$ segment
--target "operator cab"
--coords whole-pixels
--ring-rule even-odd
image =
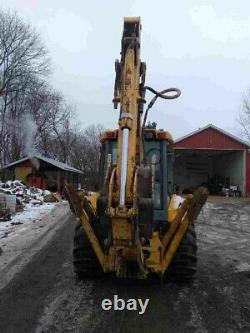
[[[163,222],[166,223],[167,216],[168,198],[173,192],[173,140],[171,134],[163,130],[147,129],[144,129],[144,165],[149,166],[153,169],[153,186],[152,191],[153,195],[154,215],[153,219],[155,224]],[[108,170],[110,165],[112,169],[117,163],[117,130],[114,131],[107,131],[102,134],[101,139],[101,153],[99,175],[99,188],[102,189],[105,184],[105,180],[108,179]]]

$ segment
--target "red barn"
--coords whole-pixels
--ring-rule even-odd
[[[219,194],[221,190],[222,186],[237,186],[242,195],[250,196],[250,145],[229,133],[215,126],[210,124],[175,141],[174,145],[175,155],[175,166],[174,170],[175,174],[175,183],[179,185],[182,189],[189,188],[194,188],[201,185],[206,185],[209,189],[211,194]]]

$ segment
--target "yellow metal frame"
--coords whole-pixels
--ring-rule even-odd
[[[66,185],[66,190],[70,201],[74,208],[76,215],[81,223],[99,262],[104,272],[113,271],[121,275],[121,263],[122,259],[138,261],[138,256],[143,258],[143,251],[147,250],[150,254],[143,264],[143,268],[148,272],[155,272],[163,276],[170,264],[176,251],[190,224],[193,223],[205,202],[208,194],[205,189],[199,191],[193,196],[188,196],[179,209],[173,209],[171,199],[169,205],[169,214],[172,218],[169,229],[161,240],[158,232],[154,232],[150,240],[150,247],[145,247],[141,246],[133,247],[131,241],[131,237],[132,233],[131,229],[133,217],[130,211],[130,220],[127,219],[127,211],[120,211],[120,218],[118,212],[113,212],[114,216],[112,219],[112,232],[114,239],[113,245],[109,248],[108,253],[104,253],[99,241],[95,234],[88,216],[82,206],[82,201],[75,188],[71,185]],[[93,200],[96,200],[98,196],[93,196],[88,199],[92,206],[96,206]],[[93,207],[93,212],[96,210]]]
[[[128,118],[119,118],[118,141],[117,171],[117,186],[120,190],[121,163],[122,155],[121,157],[122,145],[122,131],[125,127],[129,129],[129,144],[128,142],[129,149],[128,153],[127,174],[126,192],[125,201],[130,204],[133,200],[133,177],[135,172],[137,161],[139,157],[139,147],[137,143],[138,136],[137,133],[137,129],[140,125],[138,122],[138,102],[140,99],[139,90],[138,90],[140,82],[140,65],[141,65],[139,48],[136,49],[136,53],[134,48],[128,48],[121,52],[122,56],[121,63],[122,61],[120,94],[117,98],[120,102],[121,117],[123,113],[130,116]],[[130,18],[126,17],[124,20],[124,24],[129,23],[138,25],[140,30],[140,17],[134,17]],[[140,44],[140,33],[138,42]]]
[[[101,141],[117,138],[117,166],[112,170],[111,175],[105,187],[108,204],[106,212],[111,220],[112,236],[113,242],[109,249],[105,252],[94,232],[88,215],[84,209],[80,198],[72,186],[67,185],[66,189],[71,203],[77,216],[81,223],[99,262],[104,272],[113,271],[119,276],[124,276],[124,261],[136,261],[144,278],[148,272],[154,272],[163,275],[169,266],[176,251],[190,224],[194,222],[200,210],[206,199],[207,195],[206,190],[186,199],[179,209],[175,209],[172,198],[169,203],[168,212],[165,223],[170,223],[169,228],[164,237],[160,236],[158,232],[154,232],[149,240],[149,246],[139,238],[136,222],[137,210],[137,171],[142,159],[141,114],[138,114],[138,105],[144,101],[144,96],[140,96],[140,87],[144,85],[145,73],[141,73],[140,47],[140,17],[124,18],[124,30],[122,42],[121,59],[118,65],[120,69],[116,81],[114,102],[120,105],[119,127],[118,131],[109,131],[101,137]],[[118,201],[121,183],[122,147],[123,134],[125,129],[129,130],[128,140],[127,165],[126,175],[125,202],[120,205]],[[166,140],[173,144],[172,136],[167,132],[151,130],[157,140]],[[97,197],[88,198],[93,208],[93,215],[95,211]],[[144,259],[144,252],[148,252],[147,259]]]

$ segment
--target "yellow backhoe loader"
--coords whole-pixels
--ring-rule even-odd
[[[171,134],[163,130],[157,130],[146,125],[147,114],[157,98],[172,99],[179,97],[181,93],[178,88],[171,88],[158,92],[145,84],[146,64],[140,60],[140,50],[141,42],[140,38],[141,26],[139,17],[125,17],[123,33],[121,43],[121,58],[115,62],[116,75],[113,101],[115,110],[119,108],[118,130],[104,132],[101,137],[100,184],[100,191],[92,195],[80,197],[73,185],[66,185],[66,191],[70,205],[76,216],[78,223],[76,227],[74,241],[74,262],[75,272],[81,277],[92,277],[101,275],[105,273],[114,273],[117,277],[128,278],[146,278],[153,273],[163,278],[168,276],[187,281],[191,279],[196,270],[196,253],[197,249],[194,222],[207,198],[207,191],[203,188],[198,189],[193,195],[189,195],[184,199],[173,193],[173,140]],[[155,95],[144,113],[145,95],[148,90]]]

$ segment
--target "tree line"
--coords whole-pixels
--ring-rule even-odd
[[[0,9],[0,169],[4,166],[25,156],[40,154],[69,164],[83,171],[85,180],[88,184],[90,173],[97,173],[99,154],[99,136],[102,126],[93,126],[83,129],[77,124],[75,108],[67,102],[61,92],[57,91],[47,82],[51,71],[51,66],[48,51],[37,32],[29,24],[25,22],[15,13]]]
[[[83,171],[83,178],[85,183],[91,186],[91,179],[95,181],[99,162],[99,134],[102,129],[100,125],[90,127],[83,129],[78,125],[75,108],[66,101],[62,93],[53,88],[47,81],[51,72],[51,66],[49,54],[39,35],[31,25],[23,21],[16,13],[0,9],[0,169],[4,166],[25,156],[30,156],[37,153],[69,164]],[[243,96],[243,107],[239,114],[239,122],[242,136],[250,142],[250,93]],[[149,127],[156,128],[156,123],[148,123]]]

